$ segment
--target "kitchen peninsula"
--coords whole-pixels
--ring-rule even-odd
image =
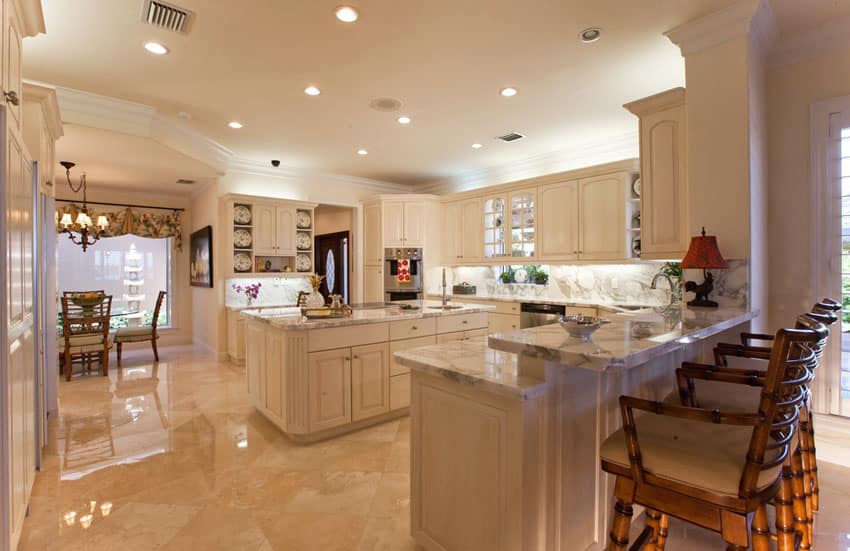
[[[424,346],[467,340],[487,334],[487,306],[455,303],[446,309],[437,301],[404,302],[396,305],[355,306],[351,316],[334,319],[307,320],[292,308],[247,310],[240,313],[246,321],[246,373],[249,396],[259,411],[293,440],[301,442],[318,441],[407,414],[410,396],[410,375],[407,368],[395,363],[392,353]]]
[[[396,354],[395,361],[412,369],[411,438],[411,533],[417,543],[430,551],[575,551],[604,549],[610,514],[611,481],[599,469],[599,448],[603,440],[621,426],[618,398],[623,393],[661,401],[673,389],[675,369],[684,361],[699,358],[705,346],[725,332],[746,323],[759,314],[745,309],[698,310],[680,306],[631,314],[616,314],[587,341],[571,337],[557,324],[494,334],[483,340],[428,347]]]

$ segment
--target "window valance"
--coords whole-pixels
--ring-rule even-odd
[[[110,223],[103,234],[106,238],[130,234],[148,238],[174,238],[173,244],[178,250],[182,250],[181,211],[155,212],[141,211],[130,208],[122,208],[110,211],[108,207],[102,207],[103,210],[89,206],[89,214],[94,221],[98,216],[105,215]],[[59,223],[63,214],[70,213],[72,220],[76,220],[80,207],[74,204],[67,204],[56,207],[56,224],[57,232],[62,229]]]

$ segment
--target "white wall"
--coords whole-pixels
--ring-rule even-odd
[[[769,168],[769,212],[768,216],[770,284],[769,289],[769,301],[771,305],[770,326],[774,329],[786,324],[802,311],[808,310],[816,299],[813,292],[809,266],[813,259],[810,248],[815,223],[811,215],[813,184],[810,175],[810,106],[818,101],[835,97],[850,95],[850,46],[787,65],[770,67],[767,73]]]
[[[222,354],[226,351],[226,315],[224,309],[224,275],[223,268],[225,264],[223,260],[222,233],[226,229],[219,225],[219,192],[217,184],[211,184],[202,192],[193,198],[191,203],[192,221],[190,229],[186,236],[187,244],[191,233],[209,225],[213,228],[212,234],[213,248],[213,288],[191,287],[191,312],[194,343],[204,347],[213,353]]]

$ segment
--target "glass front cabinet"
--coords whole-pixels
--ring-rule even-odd
[[[488,260],[498,259],[507,257],[520,258],[535,258],[535,229],[536,189],[514,191],[509,193],[484,197],[483,206],[484,258]]]

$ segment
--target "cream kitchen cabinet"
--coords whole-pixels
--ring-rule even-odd
[[[482,202],[480,198],[474,198],[461,201],[459,206],[460,214],[460,221],[459,226],[461,234],[458,238],[461,245],[460,256],[460,260],[465,263],[480,262],[483,256]]]
[[[421,247],[424,241],[425,213],[425,201],[383,201],[383,239],[385,247]]]
[[[677,88],[627,104],[625,108],[639,117],[641,180],[640,204],[641,208],[641,258],[650,259],[682,258],[686,254],[689,244],[688,224],[687,161],[687,117],[686,92],[684,88]]]
[[[579,258],[579,196],[577,179],[543,185],[538,188],[538,217],[539,229],[538,234],[539,258],[544,261],[574,260]]]
[[[345,348],[328,351],[311,353],[309,357],[309,431],[316,432],[350,423],[352,419],[351,398],[351,349]],[[278,365],[274,369],[281,369]]]
[[[626,242],[628,223],[626,216],[627,189],[632,181],[628,173],[614,173],[579,180],[578,185],[580,212],[579,219],[579,258],[586,260],[620,260],[628,257]]]
[[[462,250],[461,215],[460,200],[441,204],[441,245],[442,263],[446,265],[451,265],[459,263],[462,258]]]
[[[362,302],[367,303],[384,302],[383,285],[383,265],[368,265],[363,267],[363,295]]]
[[[366,204],[363,209],[363,237],[364,265],[382,265],[384,260],[383,256],[384,250],[382,236],[382,209],[380,201],[374,203]]]
[[[227,350],[230,361],[241,366],[245,363],[245,320],[240,316],[241,312],[238,310],[227,309]]]
[[[352,421],[357,421],[385,413],[390,410],[389,361],[389,350],[387,342],[370,345],[355,347],[351,349],[351,395]]]
[[[496,313],[492,312],[488,314],[488,330],[490,334],[502,332],[508,332],[520,329],[520,315]]]
[[[257,204],[253,206],[254,226],[254,249],[257,255],[266,255],[273,256],[277,255],[294,256],[296,252],[295,238],[296,232],[296,208]]]

